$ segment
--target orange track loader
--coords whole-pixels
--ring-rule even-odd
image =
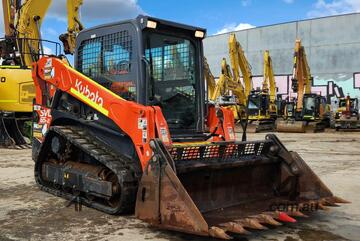
[[[298,154],[287,150],[275,135],[268,135],[265,140],[239,142],[235,140],[233,113],[225,108],[213,106],[206,102],[202,42],[206,31],[202,29],[144,16],[140,16],[133,20],[104,25],[83,31],[78,36],[75,60],[76,70],[57,57],[42,57],[33,67],[33,77],[36,88],[36,101],[34,108],[33,158],[35,162],[35,179],[42,190],[111,214],[135,212],[136,217],[158,227],[199,235],[228,239],[232,233],[246,234],[250,229],[265,229],[266,225],[277,226],[284,222],[294,222],[293,217],[304,216],[303,212],[315,209],[323,209],[345,201],[335,196],[331,192],[305,163]]]

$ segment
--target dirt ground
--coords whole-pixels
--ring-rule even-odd
[[[75,212],[73,206],[66,208],[66,201],[43,192],[39,190],[34,181],[33,174],[33,162],[31,158],[31,150],[12,150],[0,149],[0,241],[15,240],[133,240],[207,240],[209,239],[166,231],[154,229],[131,216],[112,216],[84,207],[82,212]],[[281,241],[310,240],[314,241],[337,240],[360,240],[360,133],[349,133],[293,134],[277,134],[289,150],[296,150],[307,162],[335,194],[353,202],[339,207],[333,208],[329,211],[320,211],[306,219],[299,219],[297,223],[285,225],[279,228],[254,233],[248,236],[238,237],[238,240],[276,240]],[[249,134],[249,140],[263,139],[264,134]]]

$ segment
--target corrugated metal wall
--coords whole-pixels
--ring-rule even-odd
[[[349,93],[360,97],[360,89],[355,88],[355,82],[354,73],[360,72],[360,13],[352,14],[300,21],[262,27],[236,32],[237,39],[241,44],[252,67],[253,75],[262,75],[263,69],[262,65],[263,51],[269,49],[273,60],[274,71],[276,75],[291,74],[293,62],[293,50],[296,38],[300,38],[305,46],[311,71],[315,79],[314,85],[327,85],[328,81],[332,81],[344,89],[345,94]],[[214,76],[218,76],[220,72],[220,62],[223,57],[228,58],[228,48],[227,43],[229,34],[225,34],[207,37],[204,42],[205,53]]]

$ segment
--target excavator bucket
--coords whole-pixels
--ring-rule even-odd
[[[305,132],[309,133],[313,133],[324,132],[327,126],[327,125],[326,121],[308,122],[304,121],[286,120],[281,120],[283,121],[278,121],[276,125],[276,130],[279,132],[300,133],[305,133]]]
[[[244,142],[227,142],[192,145],[175,145],[169,149],[164,146],[160,140],[153,140],[151,144],[154,153],[143,173],[138,190],[135,213],[137,217],[157,227],[199,235],[225,239],[230,239],[232,234],[246,234],[253,230],[259,230],[266,229],[270,226],[278,226],[286,222],[296,222],[296,217],[306,217],[308,212],[347,202],[342,199],[334,196],[331,192],[296,152],[288,152],[275,135],[268,135],[264,141]]]
[[[304,121],[286,120],[281,120],[276,123],[276,129],[278,132],[282,132],[299,133],[305,133],[306,131],[306,122]]]
[[[22,123],[21,126],[25,123],[25,121],[17,120],[17,119],[14,115],[14,113],[2,113],[0,116],[0,147],[13,148],[20,149],[31,148],[29,140],[28,141],[26,137],[24,137],[22,131],[20,130],[18,121]]]

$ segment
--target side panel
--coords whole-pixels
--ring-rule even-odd
[[[31,69],[9,68],[5,68],[1,67],[0,70],[0,111],[19,112],[32,112],[32,102],[35,97],[35,90],[31,74]]]

